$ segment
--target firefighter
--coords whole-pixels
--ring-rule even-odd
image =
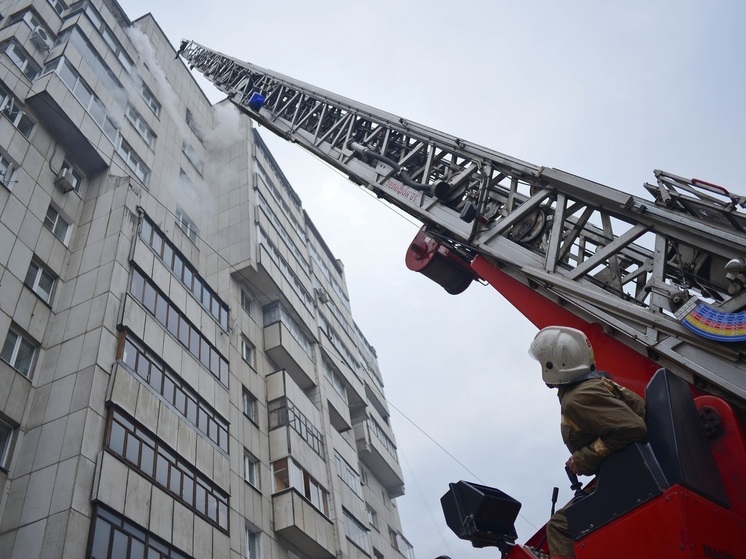
[[[563,440],[571,454],[566,464],[570,471],[578,475],[596,475],[604,458],[634,442],[644,440],[648,432],[644,420],[645,404],[642,398],[611,380],[607,373],[596,370],[594,355],[591,343],[583,332],[569,327],[551,326],[541,330],[530,345],[529,354],[541,364],[543,381],[551,388],[557,388],[561,409],[561,431]],[[557,559],[576,557],[565,513],[568,504],[553,515],[547,524],[546,531],[551,557]]]

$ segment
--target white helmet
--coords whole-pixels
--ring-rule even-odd
[[[545,383],[553,386],[567,384],[572,382],[587,373],[595,370],[595,361],[592,346],[586,335],[581,331],[573,328],[560,326],[551,326],[543,329],[536,335],[529,349],[529,355],[538,361],[542,367],[542,377]]]

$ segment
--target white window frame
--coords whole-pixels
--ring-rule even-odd
[[[12,185],[15,183],[14,178],[17,169],[14,163],[0,151],[0,184],[3,184],[7,189],[12,191]]]
[[[32,372],[35,364],[38,345],[12,326],[8,331],[1,350],[0,351],[0,358],[7,363],[26,378],[30,378]],[[26,348],[31,348],[30,357],[28,360],[28,366],[24,369],[17,368],[18,362],[18,358],[21,347],[25,342]],[[16,336],[9,347],[8,343],[12,336]]]
[[[244,449],[244,480],[257,490],[260,490],[260,460],[257,458],[246,449]]]
[[[156,140],[156,136],[154,132],[147,123],[144,118],[131,104],[127,106],[126,114],[127,118],[145,142],[148,147],[153,150]]]
[[[242,411],[244,415],[250,420],[255,423],[257,422],[258,412],[258,401],[256,397],[244,387],[242,397]]]
[[[7,55],[24,75],[28,80],[32,81],[38,77],[42,69],[24,49],[15,41],[11,40],[6,45],[4,51]]]
[[[142,84],[141,91],[140,89],[141,96],[155,116],[158,117],[161,109],[161,105],[155,97],[155,96],[145,84]]]
[[[262,532],[256,528],[247,525],[245,529],[245,555],[246,559],[262,559]]]
[[[10,461],[10,454],[13,443],[16,430],[12,425],[1,419],[0,420],[0,470],[4,470],[7,471]]]
[[[198,231],[195,222],[180,208],[177,208],[175,214],[177,225],[188,237],[195,245],[197,243]]]
[[[49,3],[53,8],[58,15],[62,15],[64,11],[68,8],[67,4],[61,0],[48,0]]]
[[[255,367],[255,346],[250,342],[246,336],[242,335],[241,338],[241,354],[242,358],[247,364],[253,368]]]
[[[28,287],[46,303],[50,305],[56,287],[57,279],[55,275],[50,271],[40,262],[34,258],[30,262],[24,283]],[[48,292],[42,286],[42,280],[46,280],[49,284]]]
[[[54,206],[50,205],[44,220],[45,227],[51,231],[57,239],[61,241],[63,244],[67,245],[69,240],[70,234],[72,228],[70,223],[65,220],[60,214],[60,213]],[[64,225],[64,230],[60,230],[60,225]]]
[[[248,293],[243,289],[241,289],[241,305],[242,309],[246,312],[246,314],[250,315],[251,308],[251,304],[252,300]]]

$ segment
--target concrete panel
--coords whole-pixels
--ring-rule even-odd
[[[23,525],[42,519],[49,514],[50,505],[53,492],[57,469],[56,463],[55,465],[31,473],[20,521]]]
[[[68,324],[78,321],[82,326],[78,336],[74,338],[66,335],[67,341],[63,342],[60,348],[60,352],[54,377],[56,379],[60,379],[78,371],[79,367],[80,357],[82,350],[84,338],[82,334],[84,329],[85,321],[82,313],[87,313],[91,304],[83,304],[73,309],[69,315]],[[68,398],[67,404],[69,407],[70,401]]]
[[[120,367],[116,369],[113,386],[111,394],[111,400],[131,415],[135,415],[140,382],[131,375]]]
[[[69,413],[71,403],[75,385],[76,375],[69,375],[52,382],[48,403],[44,417],[44,422],[48,422],[61,417]]]
[[[189,555],[193,555],[193,544],[194,524],[195,514],[180,503],[176,501],[174,502],[173,525],[173,536],[172,543],[177,547]]]
[[[60,460],[64,460],[72,457],[80,453],[83,442],[83,437],[88,409],[80,409],[79,411],[70,414],[67,418],[67,422],[60,452]]]
[[[67,423],[67,415],[44,424],[41,429],[41,433],[32,469],[37,470],[49,466],[59,461]]]
[[[94,379],[95,367],[91,365],[86,368],[77,371],[74,376],[75,380],[74,389],[70,403],[70,411],[71,413],[87,407],[90,397]],[[85,345],[85,337],[83,342]]]
[[[88,539],[88,534],[90,527],[90,517],[75,510],[70,511],[68,522],[68,530],[65,538],[63,552],[63,558],[76,559],[85,556]]]
[[[82,455],[95,462],[100,451],[103,445],[105,426],[105,421],[104,417],[95,412],[89,411],[86,416],[81,452]]]
[[[76,511],[84,512],[85,514],[90,515],[91,503],[91,496],[93,487],[95,472],[95,463],[84,457],[79,457],[77,475],[75,482],[73,493],[72,508]]]
[[[128,467],[119,460],[108,453],[105,452],[101,454],[101,462],[99,472],[98,486],[95,488],[94,499],[98,499],[113,508],[120,511],[124,510],[127,486],[125,482],[128,474]]]
[[[213,548],[213,532],[215,531],[211,524],[196,515],[194,519],[193,557],[214,557]]]
[[[143,526],[147,526],[150,516],[152,483],[134,470],[130,469],[128,473],[126,484],[127,485],[124,514],[133,521]]]
[[[59,463],[54,484],[49,514],[53,515],[62,511],[70,508],[76,479],[78,458],[74,457]]]
[[[174,499],[157,487],[153,487],[151,495],[151,512],[148,526],[150,531],[156,535],[168,541],[171,541],[173,516]]]
[[[44,540],[46,524],[46,520],[41,520],[22,527],[18,531],[15,540],[14,550],[11,559],[27,559],[33,557],[40,557]]]

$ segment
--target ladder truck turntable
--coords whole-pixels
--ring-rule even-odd
[[[563,325],[582,329],[592,342],[599,369],[606,370],[619,382],[647,398],[648,443],[636,443],[605,459],[595,481],[596,489],[566,510],[578,559],[648,557],[746,559],[746,212],[746,198],[706,181],[654,170],[655,182],[643,184],[651,198],[644,199],[557,169],[537,166],[184,40],[178,54],[226,95],[239,110],[280,137],[297,144],[424,225],[406,251],[406,266],[440,284],[450,294],[462,293],[475,279],[491,285],[536,326]],[[515,521],[521,504],[498,489],[459,480],[440,500],[449,529],[476,547],[495,546],[509,559],[530,558],[547,551],[543,527],[523,545],[516,545]]]

